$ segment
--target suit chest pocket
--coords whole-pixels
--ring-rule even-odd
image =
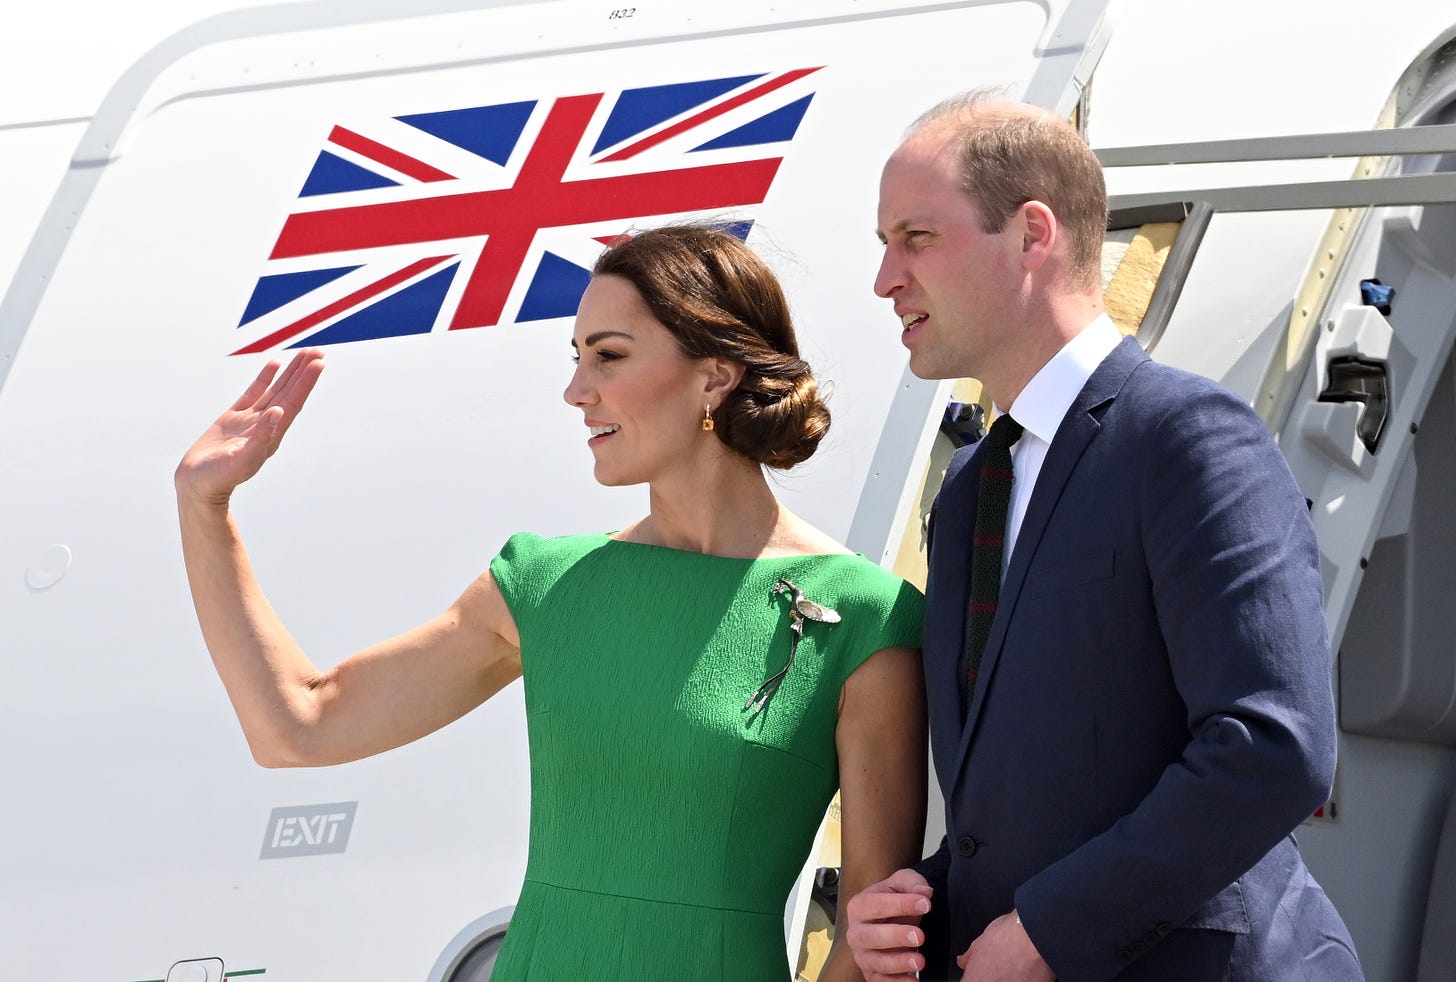
[[[1070,601],[1083,594],[1091,593],[1101,596],[1109,595],[1112,581],[1117,571],[1117,556],[1114,550],[1094,550],[1078,556],[1030,566],[1020,599],[1027,601],[1042,598],[1061,598]]]

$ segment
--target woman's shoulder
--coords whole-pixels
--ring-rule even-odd
[[[835,612],[841,635],[841,668],[845,678],[875,652],[889,648],[917,648],[921,642],[924,598],[921,592],[914,584],[860,555],[834,555],[815,556],[799,571],[801,578],[796,582],[806,598]]]
[[[534,531],[522,530],[510,534],[506,541],[506,546],[519,549],[537,548],[545,544],[568,542],[573,539],[587,537],[574,535],[546,536]]]
[[[510,536],[500,550],[502,554],[509,552],[522,555],[583,553],[592,551],[610,540],[607,535],[590,533],[553,536],[546,536],[530,531],[519,531]]]
[[[548,578],[558,574],[609,541],[605,535],[581,534],[546,537],[534,532],[524,531],[510,535],[489,566],[498,581],[505,577],[517,577],[528,576],[534,579],[544,576]]]
[[[795,516],[789,516],[793,546],[801,553],[817,585],[829,589],[846,601],[856,600],[886,609],[920,597],[920,591],[906,580],[862,555],[849,550],[836,538]]]
[[[886,611],[908,605],[918,609],[923,602],[922,592],[914,583],[871,561],[861,554],[834,553],[809,557],[810,579],[823,588],[827,588],[840,598],[841,602],[859,603]]]

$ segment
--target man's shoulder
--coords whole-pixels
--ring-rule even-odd
[[[1139,361],[1129,373],[1125,392],[1130,391],[1144,397],[1174,399],[1207,394],[1220,394],[1229,392],[1224,386],[1205,376],[1158,361],[1150,356]]]
[[[1170,416],[1212,414],[1256,421],[1257,417],[1249,405],[1235,393],[1217,381],[1196,373],[1148,359],[1142,361],[1129,373],[1117,399],[1124,411],[1133,410],[1135,414],[1157,420]]]

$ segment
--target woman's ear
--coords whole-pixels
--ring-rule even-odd
[[[747,368],[739,363],[723,358],[707,358],[702,361],[706,377],[704,391],[705,397],[715,398],[719,402],[739,387]]]

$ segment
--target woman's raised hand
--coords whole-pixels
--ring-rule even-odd
[[[279,446],[284,435],[302,407],[324,367],[322,352],[315,348],[300,351],[275,380],[280,363],[271,360],[237,401],[206,430],[185,454],[174,475],[179,493],[224,506],[237,486],[252,477]]]

